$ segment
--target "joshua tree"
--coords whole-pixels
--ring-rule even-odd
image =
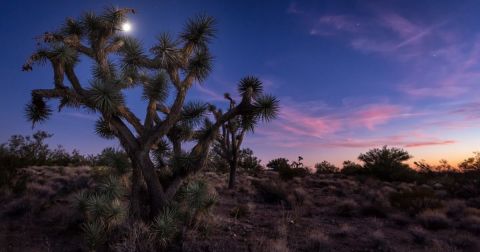
[[[237,168],[238,168],[240,148],[246,133],[249,131],[253,131],[258,121],[258,117],[256,117],[251,114],[242,114],[227,121],[221,128],[221,133],[217,140],[217,146],[216,150],[218,155],[224,159],[228,163],[229,169],[229,181],[228,188],[233,188],[235,184]],[[240,81],[239,90],[240,93],[245,93],[248,88],[252,87],[252,97],[255,99],[259,98],[263,91],[262,84],[256,77],[246,77]],[[229,102],[229,107],[227,113],[236,108],[236,101],[226,92],[225,97]],[[270,113],[267,118],[275,118],[277,108],[274,109],[269,111],[265,111],[264,113]],[[217,118],[217,120],[223,116],[222,110],[217,110],[215,114]],[[265,97],[268,99],[273,99],[273,97]]]
[[[150,215],[155,217],[161,208],[170,202],[185,178],[203,168],[212,142],[215,140],[219,128],[233,118],[242,115],[262,120],[269,120],[278,108],[278,101],[274,97],[266,95],[257,88],[262,83],[255,79],[240,82],[241,101],[226,113],[216,117],[214,121],[210,121],[206,115],[214,107],[199,103],[193,104],[185,104],[186,94],[194,83],[205,81],[212,68],[212,57],[208,49],[209,43],[215,35],[215,20],[208,16],[199,16],[188,21],[183,30],[176,39],[166,33],[159,35],[157,44],[150,49],[150,54],[144,51],[141,45],[136,39],[124,35],[120,27],[126,20],[128,14],[135,13],[133,9],[108,8],[100,15],[89,12],[77,19],[69,18],[56,32],[47,32],[39,37],[39,48],[27,61],[23,67],[23,71],[30,71],[35,62],[50,62],[53,69],[54,87],[50,89],[36,89],[32,91],[32,102],[26,106],[26,115],[34,124],[47,119],[53,113],[46,101],[57,98],[60,102],[58,109],[65,107],[83,108],[97,113],[99,117],[95,130],[100,136],[118,139],[128,155],[133,165],[130,208],[132,216],[138,216],[140,209],[140,190],[144,180],[148,191]],[[146,102],[145,117],[142,121],[125,103],[124,92],[130,88],[143,88],[143,97]],[[88,58],[93,62],[92,73],[89,84],[81,83],[75,71],[80,56]],[[189,152],[182,152],[180,142],[193,139],[193,146]],[[187,124],[191,133],[181,136],[174,132]],[[168,105],[169,89],[173,89],[173,103]],[[173,155],[169,148],[170,144],[173,145]],[[65,75],[69,85],[64,82]]]

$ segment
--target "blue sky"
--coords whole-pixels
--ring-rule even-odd
[[[455,163],[479,149],[480,132],[477,126],[480,118],[477,109],[480,105],[477,89],[480,78],[480,1],[343,1],[326,1],[43,1],[3,2],[0,26],[3,32],[1,41],[0,82],[2,86],[0,113],[2,119],[0,138],[3,143],[12,134],[31,134],[31,125],[23,118],[23,110],[31,89],[52,87],[54,82],[49,67],[36,67],[33,72],[25,73],[20,71],[20,67],[35,48],[35,36],[55,28],[67,17],[78,17],[83,10],[99,10],[110,5],[137,9],[130,21],[133,26],[132,35],[140,39],[147,49],[153,45],[156,35],[163,31],[179,32],[187,18],[205,12],[218,20],[218,36],[211,44],[215,59],[213,72],[203,84],[195,86],[189,95],[189,99],[208,101],[220,105],[226,105],[222,98],[224,92],[235,93],[235,85],[242,76],[255,75],[262,79],[268,92],[276,95],[281,101],[280,117],[269,125],[262,125],[244,142],[264,161],[277,157],[295,158],[301,154],[309,165],[326,159],[338,164],[343,160],[354,160],[359,153],[385,144],[405,148],[418,160],[423,159],[433,162],[443,158]],[[93,134],[95,115],[73,110],[65,110],[37,127],[55,134],[50,143],[63,145],[68,149],[76,148],[85,153],[94,153],[117,142],[103,140]],[[142,115],[144,108],[139,89],[128,93],[128,105]],[[88,83],[90,66],[84,58],[78,69],[82,83]]]

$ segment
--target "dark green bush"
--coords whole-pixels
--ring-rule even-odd
[[[301,161],[301,157],[299,157],[299,161],[298,162],[293,162],[290,165],[288,159],[283,158],[279,158],[271,160],[267,165],[267,167],[279,173],[279,177],[283,180],[289,180],[295,177],[301,177],[306,175],[309,173],[307,168],[303,167],[303,165],[300,161]]]
[[[280,203],[288,203],[288,191],[284,185],[283,183],[274,181],[270,182],[258,181],[254,180],[253,182],[252,180],[252,185],[256,188],[259,195],[264,202],[273,204]]]
[[[391,205],[397,208],[408,212],[411,214],[416,214],[423,211],[427,209],[434,209],[439,208],[443,206],[442,202],[436,197],[434,191],[430,189],[416,187],[411,190],[405,190],[401,192],[395,192],[390,195],[390,201]]]
[[[340,172],[347,175],[356,175],[364,173],[364,170],[362,166],[354,162],[348,160],[343,162],[343,166]]]
[[[315,164],[316,172],[317,173],[319,174],[324,173],[334,173],[339,172],[340,169],[334,165],[330,163],[327,161],[323,161],[320,163]]]
[[[270,161],[269,162],[266,166],[271,169],[275,171],[280,171],[278,170],[284,169],[291,168],[289,162],[289,160],[284,158],[277,158]]]
[[[365,173],[375,176],[380,179],[388,181],[414,181],[416,178],[416,172],[407,165],[401,162],[406,161],[412,157],[405,150],[397,148],[388,148],[386,145],[381,148],[376,148],[372,149],[365,153],[360,155],[358,159],[364,162]]]

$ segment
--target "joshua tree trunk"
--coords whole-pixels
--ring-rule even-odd
[[[229,185],[228,184],[229,189],[233,189],[235,185],[236,179],[236,174],[238,163],[237,155],[235,153],[230,162],[229,161],[230,168]]]
[[[136,219],[140,217],[141,213],[141,193],[142,181],[141,169],[135,168],[132,169],[131,183],[130,204],[129,209],[129,213],[132,218]],[[131,158],[132,162],[132,166],[134,167],[138,167],[137,163],[133,161],[135,160]]]

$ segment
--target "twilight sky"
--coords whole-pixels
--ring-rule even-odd
[[[78,17],[83,10],[99,10],[108,5],[136,8],[137,13],[131,17],[132,35],[141,39],[146,48],[152,46],[156,36],[162,31],[178,32],[187,18],[199,13],[206,13],[217,18],[219,32],[211,47],[215,57],[214,70],[205,83],[195,86],[188,99],[208,101],[224,107],[223,92],[235,93],[236,82],[245,75],[258,75],[265,83],[267,92],[275,94],[281,100],[281,111],[278,119],[270,124],[259,127],[254,134],[247,137],[244,147],[250,147],[264,162],[276,157],[286,157],[292,160],[301,154],[309,166],[324,159],[339,164],[344,160],[355,160],[359,153],[384,144],[404,148],[414,156],[414,160],[424,159],[432,163],[444,158],[455,164],[474,151],[480,150],[480,120],[478,88],[480,79],[480,1],[443,1],[437,0],[405,1],[206,1],[37,1],[3,1],[0,25],[3,34],[0,43],[0,82],[1,88],[0,111],[1,125],[0,142],[4,142],[13,134],[32,134],[31,124],[24,119],[23,110],[32,88],[48,88],[53,86],[52,70],[47,66],[34,68],[34,72],[20,72],[21,66],[35,47],[35,36],[49,30],[54,30],[67,16]],[[53,145],[61,144],[70,150],[77,147],[82,153],[95,153],[107,146],[117,145],[116,141],[102,140],[93,133],[95,115],[73,110],[65,110],[35,128],[55,133],[49,143]],[[127,104],[140,114],[144,113],[144,103],[140,98],[141,90],[134,90],[128,94]],[[84,59],[77,71],[85,85],[90,77],[90,67]]]

